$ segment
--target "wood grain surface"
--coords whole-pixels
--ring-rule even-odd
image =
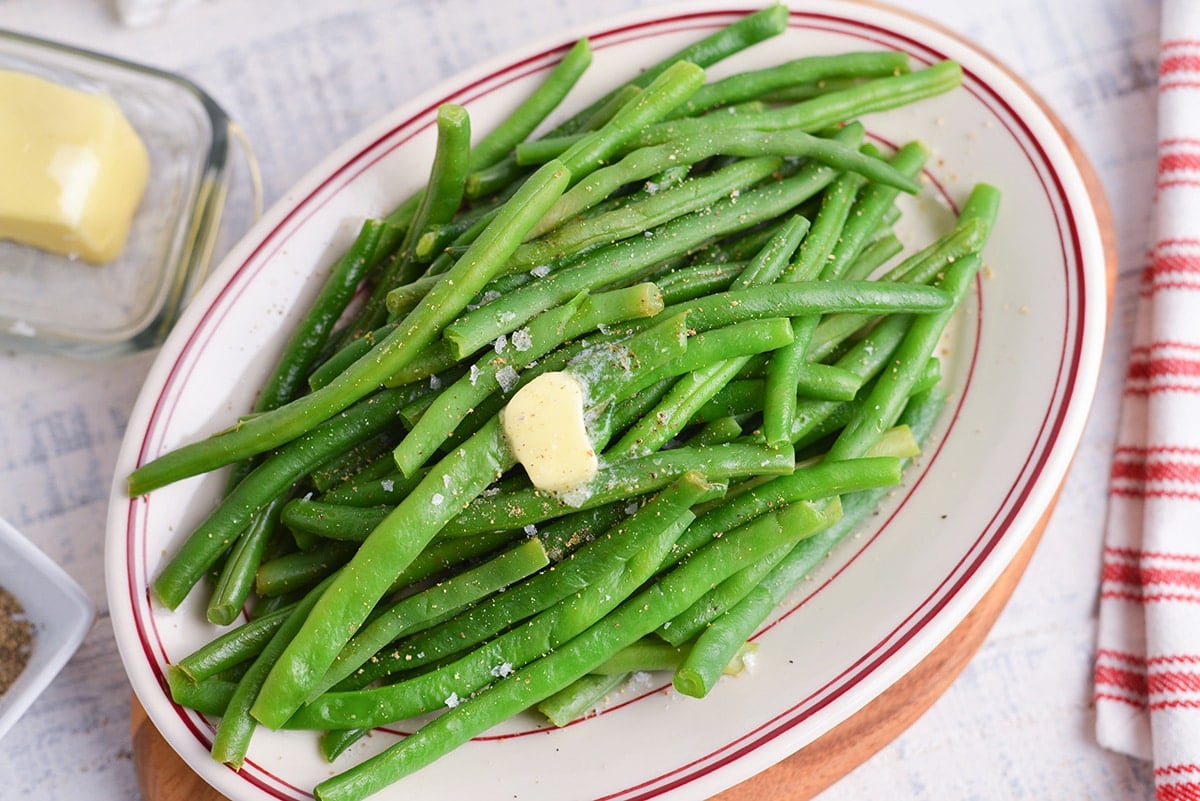
[[[918,719],[954,681],[975,654],[1019,582],[1054,508],[1052,502],[1031,534],[994,585],[946,639],[906,675],[848,719],[790,757],[714,797],[711,801],[808,801],[876,753]],[[133,760],[143,801],[220,801],[224,798],[194,772],[163,739],[134,696],[130,716]],[[1069,131],[1029,87],[1025,86],[1055,125],[1075,159],[1092,200],[1099,226],[1105,255],[1110,309],[1117,271],[1116,236],[1108,201],[1097,174]],[[959,40],[959,36],[923,18],[921,22]],[[993,59],[997,67],[1024,86],[1023,81]]]

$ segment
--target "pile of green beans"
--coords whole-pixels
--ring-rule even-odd
[[[581,40],[513,114],[473,143],[468,110],[450,103],[438,110],[436,149],[425,185],[384,219],[367,219],[283,353],[254,410],[237,425],[143,463],[128,477],[131,496],[216,468],[233,467],[224,497],[153,578],[154,599],[172,610],[195,592],[208,592],[207,617],[222,633],[169,668],[167,682],[175,702],[218,718],[213,757],[238,769],[257,727],[320,729],[326,757],[341,754],[372,728],[440,711],[401,741],[313,788],[321,801],[361,800],[515,714],[539,714],[559,726],[589,713],[631,673],[666,670],[679,693],[700,698],[741,665],[755,632],[802,578],[897,485],[943,407],[937,345],[975,278],[998,210],[999,193],[990,185],[973,186],[953,226],[907,253],[893,231],[899,195],[919,193],[927,151],[918,141],[881,153],[857,118],[954,90],[962,74],[952,61],[912,71],[903,53],[869,52],[814,56],[709,81],[708,67],[786,28],[786,8],[774,6],[746,17],[653,66],[567,120],[553,117],[591,61],[590,44]],[[567,495],[533,487],[509,445],[501,417],[507,400],[536,377],[554,371],[571,372],[584,387],[586,426],[600,471]]]

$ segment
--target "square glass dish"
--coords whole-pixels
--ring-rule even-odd
[[[230,183],[230,158],[239,133],[229,117],[201,88],[178,75],[26,35],[0,30],[0,69],[31,74],[80,91],[105,93],[114,99],[147,148],[150,162],[148,184],[134,217],[124,249],[115,260],[98,265],[47,252],[12,241],[0,241],[0,345],[94,357],[118,355],[159,345],[209,266]],[[253,173],[253,163],[247,147],[246,154]]]
[[[0,739],[8,731],[58,674],[78,648],[89,630],[95,616],[94,607],[79,585],[59,566],[8,523],[0,518],[0,585],[16,599],[32,629],[32,646],[27,661],[13,683],[0,694]]]

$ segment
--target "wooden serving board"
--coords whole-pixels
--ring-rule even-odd
[[[1053,500],[1011,563],[975,607],[937,648],[891,687],[844,722],[783,761],[714,797],[714,801],[808,801],[876,753],[918,719],[958,676],[976,652],[1020,580],[1054,508]],[[133,761],[143,801],[224,801],[224,797],[196,774],[164,740],[134,696],[131,705],[131,730]],[[1118,266],[1116,238],[1111,212],[1102,184],[1086,156],[1058,118],[1042,103],[1043,109],[1055,125],[1077,163],[1095,209],[1105,254],[1110,309]],[[1024,87],[1024,82],[996,61],[996,65]],[[922,18],[922,22],[959,39],[955,34]],[[1026,91],[1040,102],[1036,94],[1025,85]]]

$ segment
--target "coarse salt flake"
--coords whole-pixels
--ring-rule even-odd
[[[443,504],[445,499],[443,495],[439,493],[434,493],[431,498],[431,503],[436,506],[439,506]]]
[[[511,333],[510,341],[513,347],[519,352],[525,352],[531,349],[533,345],[533,340],[527,328],[521,328]]]
[[[519,375],[515,369],[510,365],[506,365],[496,372],[496,378],[502,390],[506,393],[512,391],[519,382]]]

